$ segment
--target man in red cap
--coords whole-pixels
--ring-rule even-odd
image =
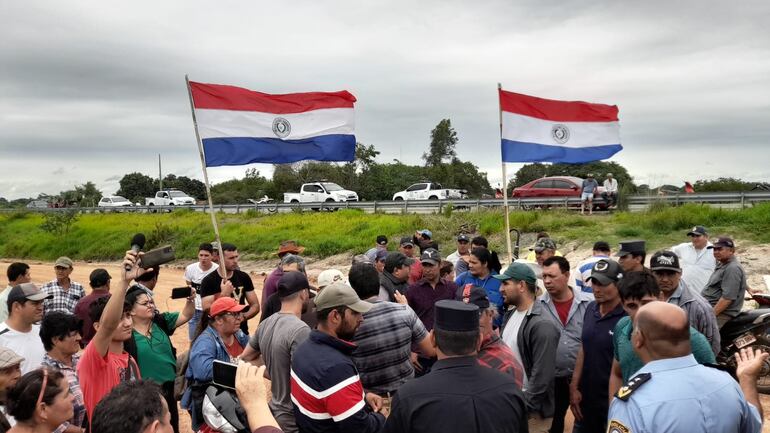
[[[236,362],[248,343],[248,336],[241,330],[240,325],[244,318],[243,313],[247,306],[239,304],[236,299],[229,297],[220,297],[213,302],[208,314],[201,318],[203,330],[193,343],[189,353],[189,363],[185,376],[190,384],[182,397],[182,407],[190,411],[193,430],[197,431],[203,423],[202,409],[203,397],[206,388],[213,377],[213,360],[219,360],[225,362]]]

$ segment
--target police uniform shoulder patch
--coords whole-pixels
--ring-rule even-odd
[[[623,401],[627,401],[633,392],[652,377],[651,373],[641,373],[631,378],[627,384],[619,389],[615,395],[618,398]]]
[[[610,422],[607,429],[607,433],[632,433],[630,429],[619,421],[613,419]]]

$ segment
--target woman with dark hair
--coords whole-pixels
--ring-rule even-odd
[[[455,282],[458,287],[458,291],[456,299],[462,299],[460,295],[465,285],[470,285],[484,288],[491,304],[497,307],[499,313],[498,317],[494,320],[494,327],[500,327],[502,323],[502,319],[504,312],[503,298],[500,289],[501,282],[492,276],[498,274],[501,266],[497,254],[483,247],[478,247],[471,250],[471,254],[468,259],[469,270],[458,275]]]
[[[166,400],[171,416],[171,424],[175,433],[179,432],[179,419],[174,390],[174,383],[176,376],[176,351],[171,342],[169,337],[175,329],[187,323],[193,316],[195,312],[194,308],[195,290],[193,289],[182,311],[161,313],[156,311],[153,300],[141,287],[133,287],[126,293],[126,302],[131,305],[131,314],[133,318],[133,328],[132,337],[127,343],[126,350],[136,358],[142,378],[157,383],[161,388],[162,394]]]
[[[45,368],[41,368],[30,372],[24,375],[9,392],[7,406],[9,415],[14,417],[16,424],[10,429],[8,433],[48,433],[56,430],[59,426],[73,417],[73,397],[69,390],[69,385],[67,380],[61,372]]]

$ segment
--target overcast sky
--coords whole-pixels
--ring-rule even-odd
[[[122,176],[135,170],[157,177],[157,153],[163,154],[164,172],[203,179],[183,75],[195,81],[236,85],[268,93],[349,90],[356,96],[357,140],[377,147],[382,163],[396,158],[415,165],[428,146],[430,130],[443,118],[450,118],[459,135],[458,156],[486,170],[493,185],[501,180],[496,84],[500,81],[505,89],[553,99],[580,100],[619,105],[623,150],[612,159],[627,167],[637,183],[680,185],[685,180],[730,176],[759,181],[770,178],[770,2],[762,0],[735,3],[719,1],[573,2],[546,0],[520,1],[295,1],[287,2],[221,1],[46,2],[0,1],[0,197],[11,199],[61,191],[91,180],[106,194],[114,193]],[[212,183],[242,176],[247,167],[209,168]],[[256,164],[261,173],[271,175],[271,165]],[[510,176],[521,164],[508,164]]]

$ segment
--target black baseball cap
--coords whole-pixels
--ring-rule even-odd
[[[590,276],[586,279],[589,281],[593,280],[602,285],[608,285],[612,283],[617,283],[622,277],[622,270],[619,264],[613,260],[601,259],[596,262],[592,268]]]
[[[706,247],[712,249],[716,247],[720,247],[735,248],[735,246],[734,242],[731,237],[723,236],[718,238],[716,242],[711,246]]]
[[[277,295],[282,298],[287,297],[302,290],[311,288],[310,287],[308,280],[304,273],[297,271],[291,271],[283,274],[283,275],[279,280],[277,284]]]
[[[458,241],[470,242],[471,240],[470,236],[464,233],[461,234],[457,236],[457,241],[460,242]]]
[[[388,240],[387,236],[383,235],[379,235],[378,237],[377,235],[376,242],[377,244],[383,246],[388,244]]]
[[[703,226],[697,225],[699,226],[695,226],[686,234],[689,236],[703,236],[708,235],[706,228]]]
[[[663,270],[667,270],[677,272],[682,272],[678,257],[673,251],[658,251],[650,258],[650,268],[652,271]]]
[[[385,270],[389,269],[391,270],[405,266],[410,266],[414,263],[414,259],[406,256],[400,252],[390,252],[385,259]]]
[[[608,243],[604,241],[598,241],[594,243],[593,248],[594,251],[610,251],[610,247]]]
[[[409,245],[414,246],[413,240],[412,237],[408,236],[405,236],[401,238],[400,242],[400,246],[402,246]]]
[[[22,283],[11,288],[7,299],[9,303],[27,301],[25,300],[34,301],[41,301],[47,299],[51,299],[55,296],[42,291],[35,283]]]
[[[429,263],[435,265],[439,265],[441,262],[441,258],[440,254],[437,250],[432,248],[428,248],[421,254],[420,261],[422,263]]]
[[[479,323],[480,311],[479,307],[474,304],[468,304],[459,301],[446,299],[435,302],[435,316],[434,327],[446,331],[473,331],[479,329]]]
[[[487,309],[491,305],[485,289],[481,287],[475,286],[472,284],[466,284],[457,294],[457,300],[461,301],[467,304],[473,304],[477,306],[481,309]]]

